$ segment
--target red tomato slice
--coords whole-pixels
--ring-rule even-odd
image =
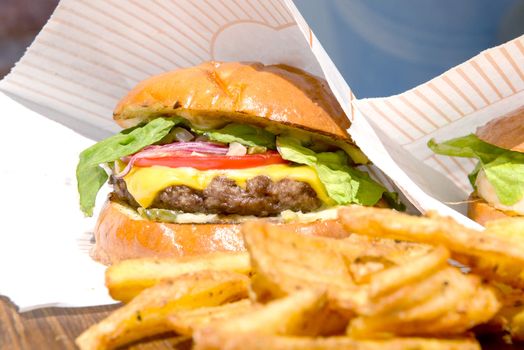
[[[159,158],[139,158],[135,160],[134,165],[139,167],[162,166],[170,167],[174,168],[179,167],[189,167],[201,170],[220,169],[239,169],[250,168],[275,164],[286,164],[288,162],[282,158],[278,152],[269,151],[265,153],[240,156],[210,155],[197,156],[181,155],[166,156]]]

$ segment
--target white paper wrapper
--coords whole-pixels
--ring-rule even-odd
[[[0,92],[0,107],[4,116],[3,126],[0,130],[2,161],[0,168],[0,181],[2,229],[0,235],[0,294],[8,296],[23,310],[46,306],[80,306],[112,302],[104,288],[104,267],[92,261],[89,256],[94,218],[85,219],[75,203],[78,199],[76,194],[75,165],[79,153],[93,142],[77,134],[69,129],[38,114],[17,103]]]
[[[524,93],[524,35],[505,44],[485,51],[434,79],[402,94],[386,98],[357,99],[292,3],[288,1],[290,7],[321,66],[332,90],[352,121],[349,132],[357,144],[379,169],[388,175],[416,208],[422,212],[433,210],[443,215],[450,216],[467,226],[478,229],[482,227],[464,216],[467,210],[467,199],[472,190],[466,175],[475,167],[475,160],[434,155],[426,145],[429,139],[434,138],[441,141],[475,132],[476,128],[495,118],[522,106]]]
[[[0,166],[2,193],[2,214],[12,226],[0,235],[0,293],[8,296],[23,310],[44,306],[85,306],[111,302],[103,284],[103,266],[92,261],[88,255],[94,219],[83,218],[79,210],[74,173],[78,153],[88,145],[119,129],[112,120],[112,110],[120,98],[139,81],[154,74],[196,64],[206,60],[250,60],[294,65],[326,78],[335,95],[352,121],[351,135],[370,158],[389,178],[376,168],[370,167],[371,174],[390,187],[396,184],[421,211],[433,209],[475,227],[468,219],[444,204],[464,200],[467,191],[462,170],[468,171],[472,165],[432,157],[424,145],[428,137],[450,137],[465,133],[502,111],[511,109],[517,105],[522,83],[522,39],[483,54],[461,68],[462,74],[456,69],[417,89],[389,99],[356,100],[348,86],[292,2],[285,0],[223,0],[219,1],[161,0],[66,0],[61,2],[51,19],[13,71],[0,84],[0,106],[5,116],[1,132],[1,145],[4,150],[15,149]],[[105,196],[102,192],[99,196],[98,211]],[[391,130],[393,123],[404,131]],[[445,167],[436,166],[440,161]]]
[[[386,160],[370,155],[371,149],[360,145],[377,165],[387,172],[403,190],[409,192],[412,203],[422,211],[434,209],[435,202],[428,199],[427,195],[454,208],[462,213],[466,212],[466,200],[472,190],[466,175],[474,168],[476,161],[471,159],[441,156],[433,153],[426,145],[431,138],[442,141],[476,132],[476,128],[495,118],[521,107],[524,103],[524,35],[503,45],[488,50],[426,83],[399,95],[386,98],[363,99],[354,101],[354,107],[365,116],[386,146],[393,161],[397,163],[408,178],[414,181],[425,196],[420,191],[410,192],[411,182],[407,178],[402,181],[400,177],[386,169],[381,162]],[[361,135],[353,134],[358,144]],[[466,225],[469,221],[462,220]]]

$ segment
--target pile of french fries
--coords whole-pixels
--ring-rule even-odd
[[[352,233],[348,238],[338,239],[300,235],[287,231],[281,226],[262,221],[244,223],[243,232],[247,253],[224,253],[178,259],[141,259],[124,261],[107,269],[106,282],[111,297],[126,304],[100,322],[92,326],[77,338],[77,344],[82,350],[111,349],[152,336],[167,333],[192,339],[194,349],[294,349],[419,349],[481,349],[474,335],[482,333],[508,333],[514,341],[524,340],[524,241],[524,220],[500,220],[491,225],[483,232],[468,229],[450,219],[436,216],[416,217],[389,210],[354,206],[339,210],[339,220],[346,230]]]

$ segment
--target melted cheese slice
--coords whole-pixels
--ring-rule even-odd
[[[201,171],[190,167],[173,168],[160,166],[144,167],[134,167],[124,178],[129,192],[142,207],[147,208],[151,205],[159,192],[170,186],[184,185],[197,190],[202,190],[206,188],[213,179],[218,176],[224,176],[235,181],[239,186],[244,187],[247,180],[260,175],[268,176],[271,180],[275,182],[286,178],[307,183],[312,187],[321,201],[329,205],[334,205],[334,201],[327,195],[324,185],[320,181],[316,172],[313,168],[306,166],[292,166],[279,164],[245,169],[213,170]]]

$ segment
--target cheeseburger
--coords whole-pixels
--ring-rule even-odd
[[[476,134],[472,134],[440,143],[430,140],[428,146],[437,154],[461,157],[476,158],[478,162],[475,168],[469,175],[469,179],[474,189],[469,201],[468,216],[483,225],[488,221],[507,217],[524,216],[524,108],[520,108],[506,115],[493,120],[476,130]]]
[[[111,263],[127,258],[146,256],[177,256],[203,253],[211,251],[244,249],[238,225],[247,220],[263,218],[288,225],[294,231],[308,233],[313,231],[332,236],[344,234],[334,220],[337,206],[353,203],[370,206],[385,202],[392,206],[396,200],[384,187],[354,167],[369,161],[354,144],[347,133],[350,123],[324,81],[299,69],[284,65],[264,65],[259,63],[207,62],[197,66],[178,70],[152,77],[140,83],[121,100],[114,112],[114,120],[125,130],[94,145],[81,153],[77,170],[77,176],[81,210],[87,215],[92,215],[97,192],[107,180],[114,188],[99,216],[95,231],[95,258],[106,263]]]

